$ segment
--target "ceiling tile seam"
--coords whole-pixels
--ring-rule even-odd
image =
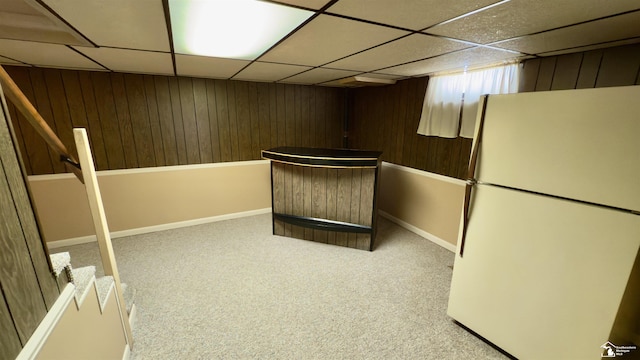
[[[87,41],[87,42],[95,47],[98,45],[89,38],[68,22],[60,15],[50,7],[41,0],[35,0],[36,3],[41,6],[52,15],[62,22],[73,31]]]
[[[5,38],[0,38],[0,40],[7,40],[20,42],[25,43],[36,43],[41,44],[56,45],[64,46],[68,45],[63,43],[57,42],[48,41],[34,40],[27,40],[14,38],[4,37]],[[79,45],[72,45],[75,46],[81,46]],[[87,46],[83,46],[88,48],[90,48]]]
[[[278,5],[286,6],[309,11],[314,12],[318,12],[323,9],[322,8],[318,10],[311,8],[310,8],[295,4],[290,4],[288,3],[271,0],[261,0],[261,1]]]
[[[372,25],[380,26],[397,30],[406,31],[412,33],[418,33],[422,30],[416,30],[402,27],[389,24],[381,23],[365,19],[352,17],[350,16],[330,12],[326,12],[325,15],[331,16],[353,21],[364,23]]]
[[[418,33],[423,34],[429,36],[435,37],[446,40],[464,44],[466,45],[470,45],[470,47],[487,47],[490,45],[478,43],[467,40],[460,39],[446,36],[442,35],[425,32],[420,32]]]
[[[606,45],[604,44],[615,43],[620,41],[633,40],[640,40],[640,36],[633,36],[631,37],[606,41],[596,43],[592,43],[587,45],[583,45],[564,48],[548,51],[543,52],[535,54],[532,54],[532,56],[540,57],[544,57],[549,56],[544,54],[554,53],[559,51],[563,51],[576,49],[576,50],[587,47],[593,46]]]
[[[426,60],[432,59],[443,56],[463,51],[474,49],[473,47],[469,47],[471,48],[467,48],[455,50],[441,54],[416,60],[411,61],[397,64],[377,69],[369,71],[367,72],[379,72],[383,70],[406,65]]]
[[[426,31],[426,30],[437,26],[446,24],[451,22],[456,21],[461,19],[481,12],[497,6],[502,5],[511,1],[512,0],[503,0],[497,2],[469,12],[460,15],[450,19],[441,22],[436,24],[431,25],[419,31]]]
[[[100,48],[109,49],[123,50],[134,51],[142,52],[155,53],[166,54],[170,54],[174,53],[173,51],[151,50],[146,49],[130,48],[121,47],[107,46],[97,46],[95,49],[102,49]],[[68,46],[72,46],[76,47],[81,48],[93,49],[93,48],[75,45],[66,45]],[[189,54],[185,54],[183,55],[189,56]]]
[[[286,77],[279,80],[274,81],[276,82],[280,82],[293,77],[310,71],[316,69],[320,69],[320,67],[314,67],[311,69],[309,69]],[[351,75],[343,77],[316,83],[308,84],[311,85],[317,85],[322,83],[336,80],[350,77],[351,76],[357,76],[355,75]],[[357,72],[353,70],[334,69],[328,69],[331,70],[352,71]],[[357,70],[359,76],[360,75],[366,73],[364,72],[358,72],[361,70]]]
[[[173,39],[170,10],[168,0],[162,0],[163,12],[165,16],[165,21],[167,30],[167,34],[169,42],[173,71],[173,75],[177,77],[177,69]]]
[[[390,43],[404,38],[412,35],[415,33],[410,33],[399,37],[379,44],[360,51],[358,51],[349,55],[339,58],[323,64],[322,64],[317,67],[322,67],[327,65],[347,58],[356,55],[373,49]]]
[[[96,60],[95,60],[87,55],[76,49],[72,46],[68,45],[65,45],[66,47],[85,58],[97,64],[103,68],[104,69],[109,71],[113,71],[113,70],[105,66]]]
[[[286,35],[279,40],[269,48],[242,68],[228,79],[232,79],[252,64],[257,61],[266,54],[270,51],[274,49],[290,37],[324,12],[326,9],[336,3],[339,0],[331,0],[320,9],[314,12],[314,14],[312,15],[291,31]],[[165,0],[163,1],[169,1]]]
[[[605,16],[593,19],[570,24],[557,27],[527,34],[521,35],[514,37],[493,42],[488,43],[485,45],[492,46],[501,43],[514,40],[520,39],[525,37],[530,36],[536,35],[553,31],[572,27],[589,23],[616,17],[619,16],[625,15],[636,12],[640,12],[640,9],[636,9],[634,10],[626,11],[621,13]]]
[[[0,56],[13,61],[20,63],[18,64],[11,64],[11,65],[15,65],[20,66],[21,63],[22,64],[24,64],[24,66],[33,66],[33,65],[20,60],[18,60],[14,58],[7,56],[6,56],[1,53],[0,52]],[[9,63],[4,65],[10,65]]]

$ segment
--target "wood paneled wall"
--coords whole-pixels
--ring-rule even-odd
[[[590,88],[617,86],[640,85],[640,44],[631,45],[549,57],[525,61],[519,87],[519,92]]]
[[[1,216],[0,229],[0,359],[12,359],[16,357],[59,296],[58,286],[52,274],[31,204],[25,178],[22,171],[13,137],[10,133],[9,123],[6,115],[7,109],[0,103],[0,212]]]
[[[384,151],[382,160],[397,164],[461,179],[465,178],[471,146],[471,139],[460,138],[450,139],[423,136],[416,133],[427,84],[427,78],[416,78],[401,81],[394,85],[376,88],[360,88],[353,90],[351,114],[349,121],[349,147]],[[528,60],[524,62],[519,92],[588,88],[612,86],[640,85],[640,44],[631,45]]]
[[[383,151],[382,159],[388,162],[457,178],[465,178],[471,147],[471,139],[459,138],[451,139],[418,135],[417,130],[428,80],[426,77],[402,80],[392,86],[359,88],[353,91],[352,110],[349,122],[349,148],[356,148]]]
[[[346,90],[337,88],[144,75],[17,67],[7,67],[6,70],[67,147],[75,152],[72,131],[73,127],[86,127],[98,170],[208,163],[260,159],[260,150],[281,146],[342,147],[342,142]],[[65,172],[64,168],[30,126],[9,106],[29,175]]]
[[[259,159],[259,150],[277,146],[344,147],[342,143],[346,90],[334,88],[175,77],[17,67],[7,67],[8,72],[66,145],[73,149],[71,129],[78,126],[87,128],[98,170],[190,164]],[[400,81],[392,86],[352,89],[349,105],[349,147],[383,151],[383,160],[401,165],[458,178],[465,178],[472,140],[463,138],[451,139],[421,136],[416,133],[427,83],[427,77]],[[524,64],[520,92],[640,84],[640,44],[527,60]],[[64,167],[30,126],[26,124],[10,104],[10,110],[28,174],[43,174],[65,172]]]

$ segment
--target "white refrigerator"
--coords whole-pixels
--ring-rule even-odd
[[[449,316],[515,357],[521,359],[600,359],[607,344],[614,345],[629,358],[640,358],[640,266],[638,256],[640,245],[640,86],[619,87],[485,96],[481,102],[472,153],[477,152],[477,163],[473,166],[468,205],[463,211],[448,307]]]

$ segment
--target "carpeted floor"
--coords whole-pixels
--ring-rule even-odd
[[[271,215],[267,214],[113,240],[122,281],[136,288],[137,317],[134,332],[133,358],[137,360],[158,359],[507,359],[504,355],[452,322],[446,311],[454,254],[380,217],[376,249],[369,252],[271,235]],[[101,270],[96,243],[92,243],[54,250],[70,252],[73,266],[95,265]]]

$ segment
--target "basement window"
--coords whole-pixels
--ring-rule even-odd
[[[450,138],[460,137],[473,138],[478,105],[480,96],[486,94],[497,94],[516,93],[518,88],[519,64],[512,64],[487,68],[448,75],[430,76],[417,133],[423,135]]]

